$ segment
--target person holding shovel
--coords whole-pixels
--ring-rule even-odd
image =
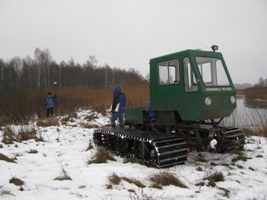
[[[44,104],[46,107],[47,118],[48,116],[49,118],[50,112],[53,117],[54,115],[54,102],[57,98],[57,95],[55,94],[54,98],[51,93],[52,92],[48,92],[47,98],[46,96],[44,100]]]

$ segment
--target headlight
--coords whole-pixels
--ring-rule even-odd
[[[230,98],[230,102],[233,104],[237,103],[236,102],[236,100],[235,96],[231,96]]]
[[[212,103],[212,99],[209,97],[208,96],[205,100],[205,104],[208,106],[210,106]]]

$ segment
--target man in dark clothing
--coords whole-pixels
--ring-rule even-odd
[[[48,92],[48,96],[46,98],[45,96],[44,103],[45,107],[46,105],[47,117],[49,117],[50,112],[53,117],[54,113],[54,102],[57,98],[57,95],[55,94],[54,98],[51,94],[51,92]]]
[[[113,127],[116,127],[115,119],[116,121],[118,117],[119,119],[119,123],[122,128],[124,127],[124,121],[123,117],[124,113],[124,109],[126,104],[126,96],[125,94],[121,92],[121,89],[119,85],[116,85],[113,89],[113,101],[111,109],[112,114],[110,119],[112,128]]]

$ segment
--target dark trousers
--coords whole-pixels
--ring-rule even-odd
[[[116,127],[116,123],[115,120],[117,120],[118,117],[119,121],[120,127],[124,127],[124,118],[123,120],[124,113],[121,113],[113,112],[110,119],[111,123],[112,128],[113,127]]]
[[[46,109],[47,113],[47,117],[49,117],[50,112],[52,116],[54,113],[54,108],[53,107],[51,108]]]

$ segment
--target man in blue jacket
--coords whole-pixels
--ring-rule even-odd
[[[49,117],[50,112],[53,117],[54,113],[54,102],[57,98],[57,95],[55,94],[54,98],[51,94],[51,92],[48,92],[48,96],[47,97],[46,96],[44,100],[44,104],[46,107],[47,117]]]
[[[115,119],[116,121],[119,117],[119,123],[121,128],[125,127],[124,126],[124,120],[123,118],[124,110],[126,103],[126,96],[125,94],[121,92],[121,89],[119,85],[116,85],[113,89],[113,100],[111,110],[112,114],[110,119],[112,128],[113,127],[116,127]]]

